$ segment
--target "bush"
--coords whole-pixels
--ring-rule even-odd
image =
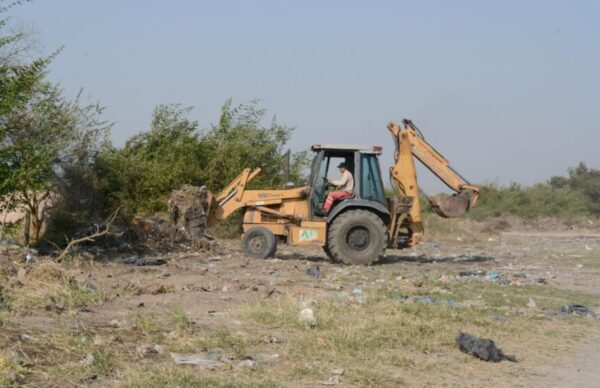
[[[525,218],[532,218],[540,216],[557,217],[566,217],[576,215],[588,215],[585,196],[579,192],[566,188],[556,188],[547,183],[539,183],[529,187],[524,187],[518,184],[514,183],[506,187],[502,187],[496,184],[486,184],[481,187],[481,193],[476,207],[469,212],[470,217],[476,219],[482,219],[509,214]]]
[[[121,149],[108,145],[98,155],[95,165],[95,173],[101,181],[101,189],[111,209],[119,207],[124,215],[131,216],[139,213],[150,214],[166,210],[166,202],[172,191],[184,184],[199,186],[206,185],[213,193],[217,193],[246,168],[260,167],[263,171],[252,183],[253,188],[281,188],[286,178],[283,172],[286,156],[283,148],[294,129],[277,123],[273,120],[267,127],[262,124],[266,111],[258,107],[256,101],[233,107],[229,101],[224,104],[218,124],[199,131],[197,122],[189,120],[187,116],[192,108],[182,108],[178,105],[161,105],[155,109],[150,130],[136,135],[129,139]],[[289,178],[301,181],[302,168],[306,163],[305,153],[293,154]]]

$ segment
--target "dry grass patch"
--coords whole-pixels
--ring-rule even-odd
[[[246,377],[216,376],[209,376],[201,372],[196,371],[191,368],[172,367],[162,366],[148,366],[143,368],[138,368],[128,369],[124,371],[125,377],[124,381],[118,383],[117,386],[133,388],[162,387],[168,387],[219,388],[272,388],[284,386],[270,381],[266,379],[253,382]]]
[[[89,287],[85,282],[76,280],[76,271],[67,269],[63,266],[51,261],[42,261],[20,269],[21,276],[9,276],[5,271],[0,275],[1,279],[0,294],[2,298],[2,307],[15,311],[22,311],[49,306],[55,306],[66,309],[99,303],[106,300],[106,296],[102,291]]]
[[[276,300],[261,300],[249,305],[240,316],[268,327],[276,327],[285,332],[288,339],[281,350],[292,363],[289,374],[296,379],[309,375],[316,380],[325,379],[332,368],[341,367],[345,369],[344,381],[361,386],[402,384],[402,375],[424,376],[433,369],[450,373],[465,366],[451,363],[452,359],[462,359],[462,354],[455,349],[454,338],[461,331],[467,331],[479,336],[496,339],[501,346],[506,345],[508,351],[515,350],[518,357],[527,357],[527,346],[546,340],[563,338],[561,346],[567,346],[565,338],[572,334],[577,338],[590,323],[587,319],[557,316],[558,307],[574,299],[588,304],[596,296],[555,289],[546,286],[510,287],[484,282],[453,283],[449,285],[427,279],[421,288],[382,286],[364,289],[367,298],[363,304],[350,303],[348,297],[342,294],[318,300],[313,307],[318,324],[312,329],[299,322],[299,302],[291,298]],[[451,354],[441,361],[431,362],[431,354]],[[531,297],[538,301],[537,309],[527,309],[527,303]],[[471,305],[468,300],[478,300],[477,304]],[[415,296],[432,298],[413,300]]]
[[[478,226],[474,221],[466,219],[450,219],[442,218],[434,214],[424,214],[423,219],[424,226],[427,237],[427,240],[440,242],[449,241],[456,241],[457,237],[464,242],[479,242],[487,240],[490,237],[497,234],[497,231],[482,228]]]

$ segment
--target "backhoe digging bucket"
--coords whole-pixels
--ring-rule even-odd
[[[471,203],[471,193],[468,191],[462,191],[462,192],[449,196],[427,197],[435,213],[444,218],[453,218],[461,216],[470,209]]]

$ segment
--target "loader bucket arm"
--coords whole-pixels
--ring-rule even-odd
[[[249,168],[246,168],[217,195],[213,199],[209,205],[208,226],[213,226],[226,218],[236,210],[245,206],[245,203],[241,201],[245,191],[246,185],[260,173],[262,169],[258,168],[251,171]]]

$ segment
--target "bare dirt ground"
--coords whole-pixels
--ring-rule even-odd
[[[575,302],[596,309],[600,306],[600,234],[597,230],[530,231],[460,236],[460,229],[410,250],[388,252],[376,266],[349,267],[329,262],[321,249],[280,246],[275,258],[264,261],[242,258],[238,241],[221,241],[215,252],[203,253],[181,251],[151,256],[166,259],[166,264],[142,266],[120,263],[121,256],[109,260],[83,257],[61,264],[43,261],[28,265],[10,251],[3,251],[2,304],[0,308],[0,384],[36,386],[346,386],[539,386],[592,387],[600,385],[600,322],[596,318],[559,314],[560,307]],[[515,354],[519,363],[482,361],[457,350],[453,338],[461,331],[494,340],[507,354]],[[174,360],[180,355],[196,355],[202,365],[177,365]],[[307,308],[314,314],[314,325],[300,317]]]

